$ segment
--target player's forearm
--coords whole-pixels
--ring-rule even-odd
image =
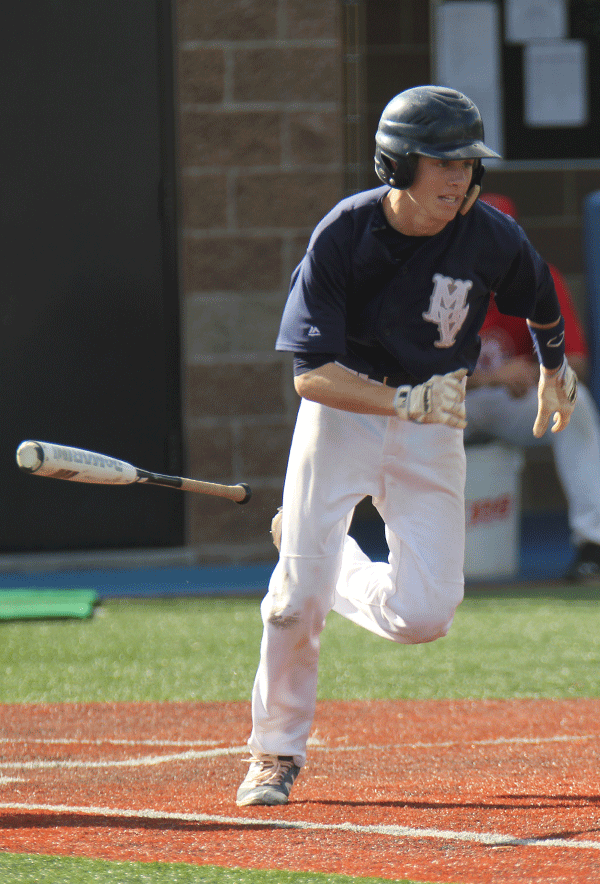
[[[302,397],[330,407],[355,413],[376,414],[390,416],[395,416],[394,401],[396,390],[391,387],[373,383],[361,378],[335,363],[328,364],[296,376],[295,387],[298,394]]]
[[[535,351],[543,373],[550,374],[557,373],[561,368],[565,355],[565,326],[563,317],[559,316],[557,320],[549,324],[543,324],[527,319],[527,323],[533,342]]]

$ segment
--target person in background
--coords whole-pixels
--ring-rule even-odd
[[[500,313],[493,297],[481,330],[482,347],[476,369],[467,381],[465,444],[493,439],[524,447],[551,444],[557,470],[568,504],[568,518],[573,542],[577,548],[576,556],[566,576],[574,581],[600,583],[600,419],[596,405],[585,383],[588,376],[588,348],[566,282],[557,268],[549,264],[565,324],[565,350],[569,363],[579,378],[578,404],[566,431],[537,438],[531,434],[531,422],[536,413],[539,366],[532,345],[532,339],[524,320]],[[516,219],[518,214],[515,202],[504,195],[490,193],[479,196],[481,201]]]

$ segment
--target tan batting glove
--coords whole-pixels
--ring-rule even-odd
[[[414,421],[420,423],[432,423],[443,424],[463,430],[467,426],[465,404],[466,381],[467,369],[461,369],[443,376],[435,375],[424,383],[413,387],[407,386],[399,387],[394,398],[394,408],[401,419]]]
[[[564,430],[569,423],[577,398],[577,377],[565,358],[559,370],[549,375],[545,369],[541,367],[538,388],[538,412],[533,428],[533,435],[537,438],[542,437],[547,429],[551,416],[553,416],[553,424],[550,431],[554,433]]]

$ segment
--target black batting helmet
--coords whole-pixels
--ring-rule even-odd
[[[417,155],[448,160],[476,158],[472,184],[479,184],[484,170],[481,157],[499,158],[499,154],[484,145],[484,131],[481,116],[476,106],[468,97],[453,89],[430,85],[412,88],[404,91],[391,100],[383,110],[376,135],[375,171],[383,182],[396,189],[407,189],[413,184]]]

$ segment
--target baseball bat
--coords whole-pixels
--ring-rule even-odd
[[[182,490],[219,496],[243,504],[249,501],[252,492],[248,485],[242,483],[232,486],[155,473],[137,468],[131,464],[99,453],[77,448],[34,440],[27,440],[20,443],[16,453],[17,464],[22,471],[39,476],[62,479],[77,482],[111,485],[144,484],[165,486]]]

